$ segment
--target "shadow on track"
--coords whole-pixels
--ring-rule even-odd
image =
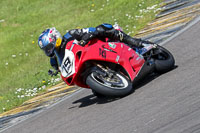
[[[73,102],[72,104],[76,104],[80,103],[79,107],[78,105],[77,107],[76,105],[69,108],[70,109],[78,107],[80,108],[89,106],[95,104],[104,104],[112,102],[123,98],[127,96],[121,97],[106,97],[106,96],[101,98],[97,98],[95,95],[91,94],[92,95],[89,95]],[[133,92],[132,92],[129,94],[128,95],[132,94],[136,90],[147,84],[160,76],[163,75],[163,74],[153,73],[149,75],[142,79],[140,79],[140,81],[134,83]],[[179,66],[175,66],[171,71],[168,72],[170,72],[176,69]],[[167,72],[165,73],[164,74],[169,73]]]
[[[133,88],[133,92],[138,89],[152,81],[160,76],[164,75],[163,76],[166,74],[175,70],[178,68],[178,65],[175,65],[173,69],[167,72],[161,74],[157,73],[153,73],[148,75],[145,77],[141,79],[137,82],[135,82]]]
[[[73,104],[82,103],[77,107],[82,108],[80,107],[85,107],[95,104],[103,104],[115,101],[121,98],[111,97],[106,97],[98,98],[92,94],[90,95],[89,95],[78,100],[73,102]],[[71,109],[75,107],[73,107],[68,108]]]

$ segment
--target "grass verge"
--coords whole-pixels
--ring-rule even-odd
[[[154,19],[156,12],[158,12],[159,4],[162,0],[106,0],[65,0],[25,0],[1,0],[0,3],[1,6],[0,11],[0,37],[1,35],[0,44],[1,48],[0,53],[0,113],[11,109],[21,104],[32,97],[45,90],[46,87],[50,85],[54,85],[60,77],[52,78],[48,76],[47,72],[50,67],[49,60],[37,46],[37,41],[38,37],[43,30],[50,27],[56,27],[63,35],[68,30],[76,28],[94,27],[104,22],[113,24],[118,23],[123,28],[125,32],[133,36],[151,20]]]

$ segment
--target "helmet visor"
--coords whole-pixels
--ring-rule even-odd
[[[53,43],[49,43],[48,45],[43,48],[42,48],[47,56],[52,57],[54,54],[55,45]]]

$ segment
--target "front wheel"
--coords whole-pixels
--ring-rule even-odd
[[[99,94],[101,94],[107,96],[124,96],[128,94],[132,91],[132,84],[130,80],[125,76],[119,73],[113,71],[111,72],[106,72],[107,74],[100,72],[94,71],[90,74],[89,74],[86,80],[86,84],[95,92]],[[102,71],[101,69],[100,71]]]
[[[155,63],[155,67],[157,72],[162,73],[166,72],[174,68],[175,62],[173,55],[166,49],[161,46],[156,46],[158,47],[154,50],[155,56],[154,54]]]

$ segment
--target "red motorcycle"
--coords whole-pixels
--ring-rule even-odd
[[[143,48],[131,48],[124,44],[125,43],[117,42],[102,41],[97,39],[93,39],[84,47],[80,46],[76,40],[67,43],[65,51],[65,55],[60,66],[60,70],[62,79],[69,85],[77,85],[84,88],[91,88],[95,96],[100,96],[104,95],[109,96],[123,96],[129,94],[133,89],[134,82],[136,82],[146,75],[155,71],[161,73],[171,70],[174,66],[175,61],[171,53],[167,50],[161,46],[153,47],[153,45]]]

